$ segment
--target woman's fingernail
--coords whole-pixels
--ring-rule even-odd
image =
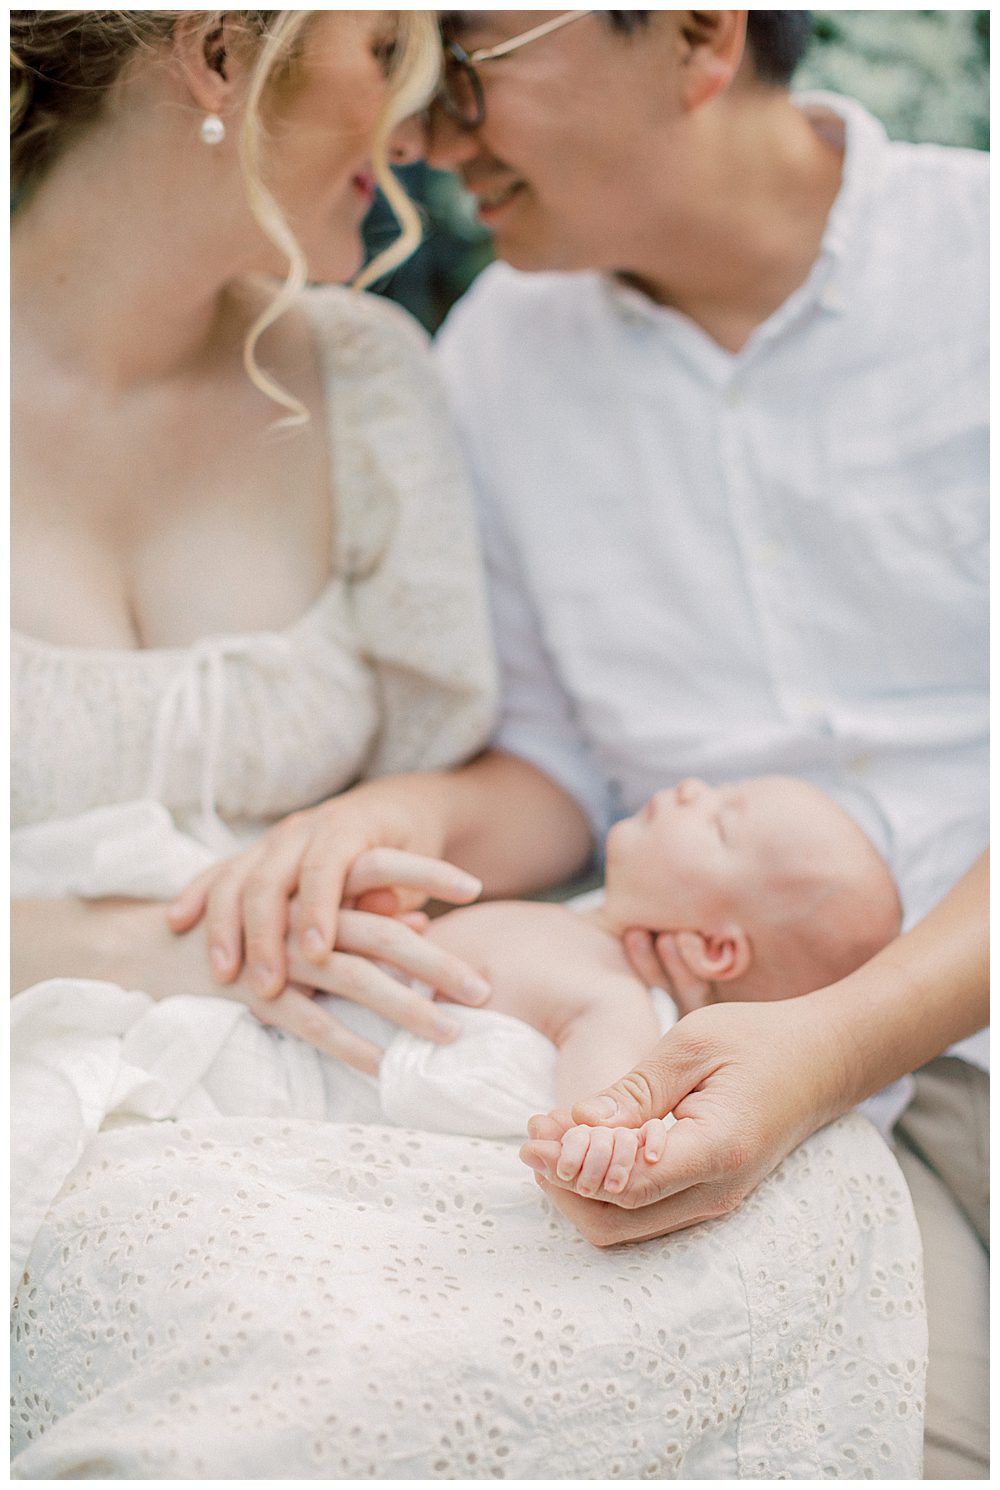
[[[224,975],[229,971],[231,959],[226,948],[217,944],[213,944],[210,949],[209,956],[212,969],[216,975]]]
[[[465,897],[476,898],[481,894],[483,886],[482,881],[475,877],[468,875],[464,875],[452,881],[451,888],[451,893],[458,897]]]
[[[619,1113],[618,1102],[611,1096],[604,1095],[594,1098],[585,1104],[589,1113],[603,1120],[615,1117]]]
[[[309,927],[303,935],[303,945],[306,955],[312,958],[320,957],[325,953],[326,949],[325,941],[320,931],[314,927]]]
[[[252,968],[250,973],[251,981],[256,992],[260,995],[268,995],[273,987],[273,971],[267,964],[257,963]]]
[[[436,1016],[433,1022],[436,1032],[449,1039],[457,1037],[461,1032],[461,1026],[455,1021],[443,1016]]]
[[[473,1002],[477,1004],[483,1003],[490,999],[492,992],[490,985],[483,979],[478,977],[474,977],[466,980],[463,986],[463,993]]]

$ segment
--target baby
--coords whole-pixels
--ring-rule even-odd
[[[828,795],[802,780],[773,776],[714,786],[693,778],[655,794],[635,816],[616,822],[607,837],[605,893],[601,907],[581,913],[562,905],[525,902],[482,903],[450,912],[432,923],[426,935],[479,969],[494,988],[490,1008],[523,1020],[548,1037],[557,1048],[556,1093],[560,1108],[599,1090],[627,1072],[658,1041],[660,1029],[648,990],[631,968],[621,943],[628,927],[673,933],[673,955],[689,1001],[778,999],[804,994],[848,975],[898,934],[902,910],[890,872],[866,834]],[[588,1174],[601,1165],[604,1189],[623,1190],[641,1148],[649,1163],[661,1157],[668,1126],[658,1119],[640,1129],[593,1130]],[[575,1179],[588,1153],[587,1130],[574,1129],[564,1137],[560,1173]]]

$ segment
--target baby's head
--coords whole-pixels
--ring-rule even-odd
[[[796,778],[771,776],[713,787],[693,778],[655,794],[637,814],[614,825],[608,836],[604,917],[620,932],[631,926],[680,933],[675,943],[691,974],[709,983],[726,983],[728,998],[784,998],[811,991],[847,975],[890,941],[900,930],[901,910],[897,889],[883,860],[863,830],[824,791]]]

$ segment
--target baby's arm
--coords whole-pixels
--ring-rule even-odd
[[[488,1008],[521,1019],[548,1037],[557,1046],[556,1091],[558,1104],[567,1106],[617,1079],[649,1050],[661,1035],[649,992],[629,966],[618,943],[564,906],[521,902],[493,902],[454,911],[433,922],[427,933],[432,940],[481,971],[494,989]]]
[[[547,1030],[558,1050],[555,1078],[557,1105],[568,1109],[586,1093],[597,1091],[617,1080],[623,1070],[628,1070],[656,1043],[661,1033],[648,990],[632,975],[617,975],[598,968],[588,973],[581,967],[576,980],[559,1001],[563,1017],[558,1027]]]
[[[489,1008],[526,1021],[557,1045],[556,1088],[558,1103],[567,1108],[583,1094],[603,1088],[633,1066],[654,1045],[661,1034],[649,993],[609,938],[561,906],[495,902],[452,912],[433,923],[428,935],[481,970],[494,988]],[[623,1190],[636,1162],[654,1164],[661,1155],[666,1124],[658,1119],[639,1129],[574,1127],[568,1115],[557,1126],[548,1118],[545,1140],[530,1140],[521,1151],[527,1163],[533,1154],[557,1165],[561,1178],[576,1180],[581,1193]]]

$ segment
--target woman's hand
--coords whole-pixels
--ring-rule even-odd
[[[263,998],[275,996],[286,980],[285,938],[289,927],[289,903],[296,898],[300,949],[308,960],[320,966],[334,947],[341,905],[392,913],[415,909],[431,896],[458,905],[475,900],[482,887],[472,875],[425,853],[440,853],[440,842],[427,823],[415,821],[415,808],[377,782],[282,820],[245,851],[199,876],[174,901],[169,912],[170,927],[181,934],[205,918],[211,970],[218,983],[231,983],[245,963],[254,989]],[[420,978],[418,970],[406,964],[403,970]],[[447,991],[462,1000],[461,992]]]
[[[533,1118],[521,1154],[550,1198],[592,1243],[601,1246],[656,1237],[729,1212],[807,1135],[846,1109],[851,1100],[846,1068],[848,1052],[839,1048],[838,1029],[805,999],[763,1004],[734,1003],[695,1010],[663,1038],[644,1062],[600,1095],[575,1105],[572,1112]],[[655,1164],[637,1163],[624,1189],[587,1199],[555,1173],[562,1135],[572,1123],[637,1128],[672,1111],[677,1120],[666,1135],[662,1156]]]
[[[244,1003],[261,1022],[279,1029],[368,1074],[377,1072],[382,1050],[356,1034],[311,996],[316,991],[342,995],[371,1009],[403,1027],[440,1043],[456,1037],[460,1027],[449,1019],[445,1007],[414,992],[371,959],[393,966],[462,1002],[482,1003],[489,997],[489,986],[463,963],[419,934],[420,917],[391,918],[359,911],[344,912],[340,919],[336,949],[316,964],[297,951],[293,932],[287,951],[290,979],[276,997],[262,1000],[244,974],[221,987],[209,976],[205,928],[199,927],[180,940],[166,929],[162,903],[109,898],[102,901],[16,901],[12,909],[12,987],[15,992],[55,976],[104,980],[142,991],[157,1000],[179,994],[221,997]],[[360,884],[377,871],[377,861],[361,868]]]

